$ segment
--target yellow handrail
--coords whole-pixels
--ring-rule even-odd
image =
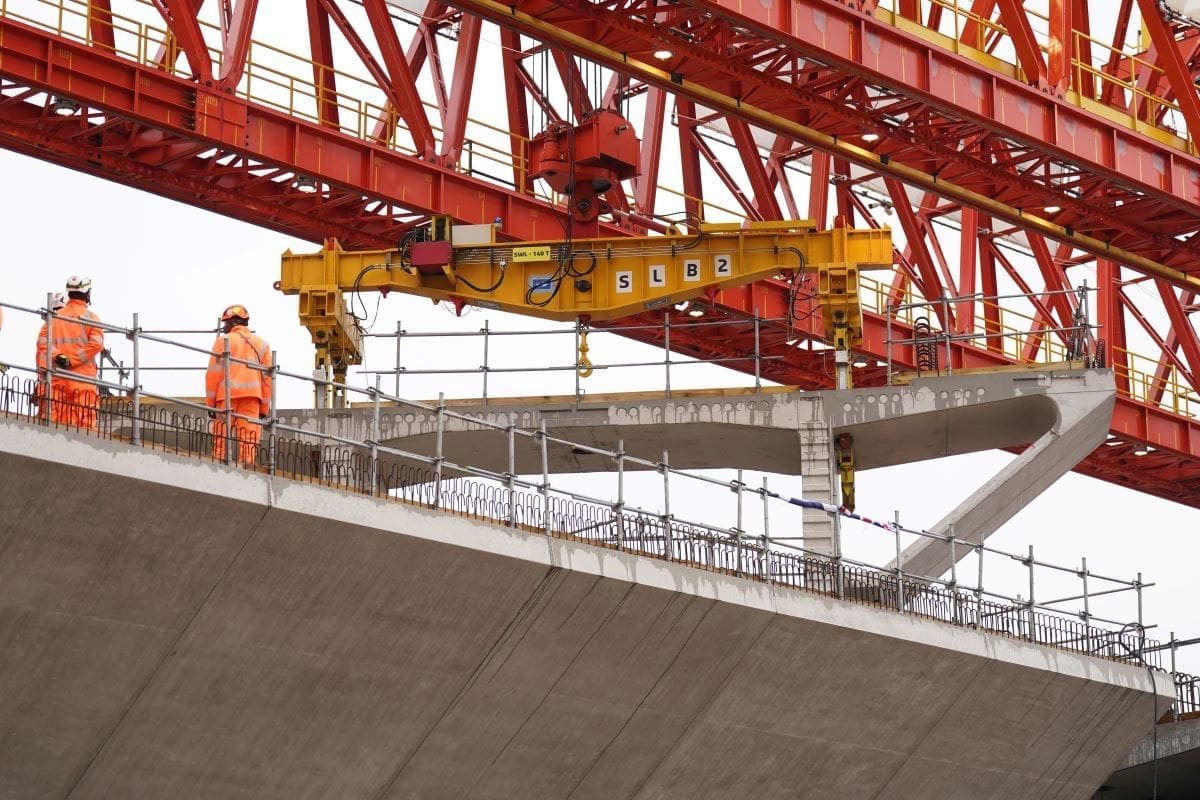
[[[1039,330],[1033,316],[984,298],[951,298],[946,302],[958,312],[969,302],[973,302],[975,310],[970,330],[978,339],[963,340],[963,345],[1000,355],[1017,363],[1028,363],[1024,353],[1025,345],[1037,345],[1037,363],[1054,363],[1067,360],[1068,348],[1055,334]],[[1180,371],[1171,364],[1162,378],[1157,378],[1158,360],[1123,348],[1110,345],[1109,352],[1119,395],[1193,419],[1200,418],[1200,394],[1189,385]],[[940,323],[934,312],[940,303],[924,301],[906,289],[900,298],[898,311],[888,301],[892,287],[864,275],[860,280],[861,302],[864,311],[889,316],[900,325],[912,326],[918,317],[926,316],[935,331],[940,331]]]

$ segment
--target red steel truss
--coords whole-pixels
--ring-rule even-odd
[[[1200,508],[1200,347],[1193,320],[1200,283],[1200,157],[1200,105],[1194,87],[1200,61],[1200,31],[1187,20],[1166,18],[1153,0],[1090,4],[1080,0],[1049,0],[1049,15],[1034,19],[1018,0],[748,3],[731,0],[461,0],[455,3],[371,0],[290,0],[281,8],[267,0],[8,0],[0,17],[0,146],[314,241],[335,235],[348,247],[384,247],[435,212],[467,222],[501,221],[501,232],[514,240],[562,237],[563,204],[539,194],[526,163],[528,141],[549,124],[578,121],[597,107],[624,112],[641,137],[642,175],[608,191],[602,233],[643,232],[692,215],[890,224],[898,234],[897,267],[866,320],[865,357],[886,358],[887,307],[947,295],[1058,292],[1022,311],[1027,325],[1016,357],[957,342],[949,355],[955,369],[1043,359],[1075,317],[1074,287],[1086,279],[1093,288],[1092,320],[1101,326],[1087,349],[1115,369],[1120,392],[1109,444],[1092,453],[1078,471]],[[813,388],[831,385],[827,352],[813,345],[822,332],[804,287],[769,281],[708,298],[706,321],[762,316],[760,372],[770,380]],[[672,334],[671,349],[702,358],[732,358],[756,352],[746,325]],[[1008,310],[982,303],[932,309],[935,327],[955,334],[1000,330]],[[856,371],[859,385],[883,380],[877,364]],[[1144,24],[1150,40],[1142,51],[1124,45]],[[912,333],[894,317],[893,338]]]

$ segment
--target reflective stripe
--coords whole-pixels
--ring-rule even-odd
[[[265,407],[269,400],[271,384],[270,365],[264,362],[263,352],[270,353],[266,342],[249,331],[243,326],[237,326],[228,334],[217,338],[212,348],[205,376],[206,399],[210,407],[223,408],[226,404],[226,390],[233,401],[256,401]],[[228,364],[228,384],[226,380],[226,363]],[[230,359],[226,362],[226,352]]]
[[[62,355],[68,358],[72,365],[65,370],[80,376],[94,377],[99,373],[96,360],[104,345],[104,331],[90,323],[100,323],[100,318],[81,300],[71,300],[52,320],[52,327],[48,332],[44,323],[38,341],[38,364],[44,366],[51,366],[55,356]],[[52,352],[47,352],[52,341],[54,347]]]

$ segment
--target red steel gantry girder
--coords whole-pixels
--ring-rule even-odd
[[[1194,89],[1200,38],[1188,21],[1163,18],[1153,0],[1115,1],[1103,19],[1082,0],[1049,0],[1049,15],[1037,20],[1017,0],[977,0],[950,5],[914,0],[798,0],[766,4],[727,0],[459,1],[310,0],[285,6],[294,31],[266,10],[273,0],[8,0],[0,17],[0,146],[315,241],[336,235],[347,247],[384,247],[435,212],[473,223],[502,219],[502,233],[513,239],[557,238],[562,234],[563,206],[536,194],[524,160],[529,139],[548,124],[577,121],[598,107],[624,109],[642,138],[642,175],[606,194],[605,235],[659,227],[670,212],[768,219],[798,217],[872,224],[887,209],[903,237],[886,302],[1011,290],[1065,292],[1033,309],[1023,358],[1036,358],[1074,311],[1071,286],[1091,277],[1100,348],[1117,373],[1120,391],[1111,440],[1081,465],[1080,471],[1200,508],[1199,346],[1194,327],[1200,227],[1200,106]],[[760,340],[764,378],[815,388],[832,380],[826,352],[811,346],[822,327],[795,288],[771,280],[713,297],[706,318],[730,327],[673,332],[671,348],[702,358],[726,358],[755,352],[740,318],[765,317]],[[937,325],[953,332],[1000,329],[1004,309],[982,305],[941,314]],[[956,368],[1012,363],[999,353],[954,344],[950,360]],[[885,316],[868,313],[866,356],[885,357]],[[1144,51],[1123,46],[1143,24],[1150,38]],[[879,380],[879,367],[867,367],[855,382]]]

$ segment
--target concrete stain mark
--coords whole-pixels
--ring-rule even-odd
[[[555,631],[561,631],[567,628],[569,624],[579,610],[587,601],[601,583],[602,577],[596,574],[592,579],[587,591],[581,594],[574,605],[556,627]]]
[[[634,659],[635,655],[653,640],[658,630],[657,638],[649,649],[655,650],[666,644],[671,634],[697,602],[705,604],[704,617],[715,601],[696,596],[686,596],[671,592],[659,606],[658,610],[649,618],[637,617],[637,624],[644,626],[641,633],[631,641],[615,661],[615,665],[623,665]],[[662,591],[638,584],[641,589],[655,593]],[[631,591],[623,597],[619,606],[624,606],[627,599],[632,595]],[[621,608],[614,609],[618,614]],[[687,639],[692,635],[688,632]]]
[[[1126,718],[1137,699],[1136,692],[1110,685],[1102,688],[1100,693],[1090,704],[1093,710],[1091,715],[1079,719],[1073,726],[1072,743],[1076,743],[1074,754],[1088,753],[1091,757],[1103,746],[1112,740],[1114,732],[1121,727],[1129,727]],[[1085,761],[1065,758],[1068,751],[1065,747],[1054,761],[1061,762],[1065,759],[1067,763],[1060,766],[1054,776],[1048,775],[1053,764],[1047,766],[1040,776],[1055,780],[1060,790],[1052,796],[1057,797],[1084,779],[1078,773],[1087,763],[1094,763],[1092,758]],[[1095,735],[1103,721],[1102,708],[1111,708],[1115,705],[1106,699],[1108,695],[1124,695],[1121,711],[1107,714],[1107,723],[1104,727],[1104,736]],[[1147,717],[1149,727],[1153,728],[1159,708],[1157,692],[1153,692],[1153,718]],[[1127,749],[1122,747],[1115,758],[1122,758]],[[1073,760],[1075,765],[1069,774],[1065,774]],[[1108,771],[1115,769],[1117,765],[1113,763]],[[1153,683],[1153,672],[1149,672]]]
[[[661,683],[673,670],[675,665],[716,605],[716,601],[710,601],[703,613],[692,626],[683,642],[678,646],[668,663],[661,669],[655,680],[651,683],[618,729],[604,745],[567,793],[568,800],[573,797],[599,763],[603,760],[606,754],[636,717],[647,699],[652,696]],[[639,791],[647,778],[657,770],[660,760],[639,783],[635,791]],[[671,603],[668,603],[656,617],[655,622],[662,617]],[[672,627],[680,618],[685,610],[681,609],[672,621]],[[691,606],[689,601],[685,606]]]
[[[480,664],[480,674],[487,672],[494,674],[499,673],[509,661],[509,657],[517,651],[529,631],[533,629],[533,625],[569,576],[569,572],[554,566],[548,566],[544,575],[527,598],[516,611]],[[503,657],[497,657],[503,649]]]
[[[481,667],[491,675],[499,674],[508,663],[512,655],[518,651],[529,633],[562,586],[574,573],[562,567],[551,567],[530,596],[518,611]],[[563,620],[556,626],[556,631],[562,631],[567,623],[587,600],[602,580],[602,576],[594,576],[585,592],[581,594],[575,605]]]
[[[212,583],[203,597],[195,606],[192,613],[184,624],[180,626],[177,635],[167,643],[159,660],[149,672],[141,686],[135,691],[116,721],[102,739],[95,751],[82,767],[65,795],[68,799],[74,794],[89,771],[108,746],[126,719],[137,705],[154,679],[162,670],[169,658],[174,654],[179,643],[190,629],[217,589],[237,562],[271,511],[269,507],[264,509],[261,516],[248,530],[246,536]]]
[[[393,788],[409,765],[444,721],[456,710],[489,667],[494,665],[498,670],[503,662],[496,666],[492,663],[497,653],[509,643],[515,631],[521,629],[520,638],[524,636],[532,626],[524,624],[528,620],[536,617],[539,609],[545,606],[545,599],[552,595],[566,578],[568,573],[559,567],[547,567],[545,572],[528,596],[483,655],[459,689],[422,735],[415,745],[383,784],[374,800],[382,800]],[[492,765],[496,762],[541,706],[546,696],[554,690],[552,684],[546,693],[492,760]],[[476,778],[475,786],[485,777],[485,771]],[[516,650],[515,646],[507,648],[510,654]],[[566,669],[579,657],[577,653]],[[555,684],[561,679],[561,673]],[[595,635],[595,630],[588,639]]]
[[[1061,697],[1057,704],[1058,711],[1053,716],[1049,725],[1044,726],[1038,736],[1030,744],[1034,747],[1039,746],[1041,738],[1047,735],[1052,729],[1054,724],[1062,715],[1064,709],[1070,707],[1078,705],[1078,700],[1088,686],[1085,681],[1080,681],[1074,692],[1071,692],[1069,697]],[[1034,709],[1042,703],[1044,698],[1050,701],[1050,691],[1054,682],[1054,668],[1053,664],[1047,664],[1045,668],[1048,672],[1038,694],[1027,707],[1021,718],[1023,720],[1031,715]],[[1090,721],[1077,720],[1075,725],[1089,727],[1093,726]]]
[[[878,792],[873,795],[871,800],[879,800],[901,773],[912,758],[922,747],[929,738],[938,728],[960,701],[976,684],[989,665],[995,663],[990,657],[981,659],[979,665],[969,679],[963,683],[962,687],[946,705],[942,712],[928,727],[920,738],[915,741],[911,749],[897,765],[891,776],[882,784]]]
[[[556,688],[575,665],[593,640],[607,625],[636,588],[635,584],[630,584],[618,602],[614,604],[599,622],[594,629],[580,645],[575,653],[547,688],[543,695],[492,759],[488,767],[495,766],[542,708],[547,698],[553,694]],[[483,770],[473,783],[470,794],[488,775],[488,770]]]
[[[1042,796],[1047,797],[1059,797],[1075,782],[1082,764],[1077,762],[1071,770],[1071,764],[1080,754],[1086,752],[1094,754],[1115,727],[1115,721],[1123,717],[1125,712],[1110,715],[1105,736],[1095,736],[1089,735],[1098,730],[1101,719],[1096,719],[1099,703],[1098,698],[1091,703],[1092,711],[1087,717],[1081,717],[1074,725],[1068,746],[1061,748],[1055,758],[1038,773],[1038,782],[1047,784],[1047,790]],[[1109,685],[1101,690],[1101,697],[1119,694],[1125,690]],[[1058,788],[1052,796],[1049,792],[1049,788]]]
[[[657,639],[659,646],[666,643],[672,630],[677,627],[692,608],[695,601],[705,602],[708,606],[699,620],[689,633],[680,650],[684,647],[694,631],[708,614],[716,600],[705,600],[697,596],[685,596],[673,594],[649,622],[647,628],[625,655],[621,658],[619,663],[625,663],[658,628],[661,632]],[[667,618],[669,613],[670,618],[665,620],[665,624],[660,626],[660,622]]]
[[[1152,765],[1156,759],[1168,758],[1200,747],[1200,717],[1182,717],[1173,715],[1173,721],[1155,725],[1150,734],[1142,738],[1122,761],[1117,769],[1121,771]],[[1171,705],[1171,700],[1162,705],[1155,703],[1155,712],[1160,720]]]
[[[664,749],[661,756],[639,781],[630,794],[630,798],[638,798],[642,793],[646,785],[659,769],[676,751],[683,740],[687,738],[693,728],[705,715],[702,710],[692,716],[670,745]],[[711,698],[719,698],[746,658],[755,651],[761,641],[771,627],[771,623],[778,615],[769,616],[752,640],[748,642],[740,656],[733,660],[725,674],[711,693]],[[684,651],[687,647],[681,648],[672,661],[672,665]],[[669,674],[669,668],[661,674],[653,690],[665,675]],[[715,602],[706,612],[705,617],[716,607]],[[636,717],[636,712],[630,718]]]
[[[569,576],[568,572],[556,567],[549,567],[529,596],[518,609],[485,654],[447,710],[447,714],[455,708],[467,691],[473,687],[485,673],[497,674],[504,668],[512,654],[516,652],[527,635],[559,589]]]
[[[430,725],[411,750],[384,783],[376,796],[377,800],[382,800],[390,791],[409,764],[421,750],[426,742],[443,721],[460,705],[467,692],[474,686],[498,649],[500,649],[510,637],[513,630],[523,622],[531,613],[533,608],[541,604],[541,599],[549,590],[549,585],[557,577],[555,573],[561,571],[554,567],[548,567],[530,594],[486,651],[450,701]]]

